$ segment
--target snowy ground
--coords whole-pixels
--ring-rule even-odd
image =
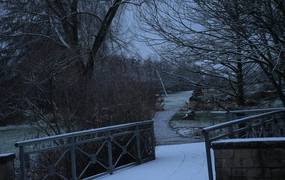
[[[97,178],[100,180],[207,180],[208,175],[206,157],[204,143],[193,143],[189,144],[171,145],[156,146],[156,160],[143,164],[136,166],[131,167],[117,171],[112,175],[108,175]]]
[[[0,127],[0,154],[3,153],[7,153],[16,152],[15,143],[18,141],[20,141],[37,137],[38,135],[36,130],[37,129],[29,125],[9,125],[11,126]]]
[[[192,91],[182,91],[184,92],[173,93],[175,94],[170,94],[166,97],[164,99],[164,111],[160,111],[156,113],[154,119],[153,117],[154,123],[154,127],[156,142],[156,144],[160,145],[171,144],[188,143],[192,142],[196,142],[199,140],[192,138],[185,138],[176,133],[176,131],[172,129],[169,125],[169,120],[182,108],[192,95]]]
[[[112,175],[103,176],[98,179],[102,180],[207,180],[208,176],[205,149],[204,143],[189,143],[197,141],[196,139],[182,137],[175,132],[169,125],[169,120],[179,111],[192,95],[192,91],[185,91],[169,95],[164,98],[164,111],[157,112],[154,118],[153,117],[156,142],[161,146],[156,146],[156,160],[136,166],[131,167],[117,171]],[[179,144],[180,145],[168,145],[171,144]],[[187,143],[189,144],[180,144],[182,143]],[[169,144],[167,145],[161,145],[162,144]]]
[[[157,136],[158,144],[169,144],[170,141],[177,143],[186,142],[190,142],[182,138],[173,130],[168,126],[168,122],[171,118],[185,103],[192,95],[192,91],[186,91],[182,92],[175,93],[170,95],[164,99],[164,107],[165,111],[158,112],[154,118],[155,124],[155,132]],[[0,154],[2,153],[15,152],[16,150],[14,144],[18,141],[34,138],[38,136],[36,129],[29,125],[14,125],[10,126],[0,127]]]

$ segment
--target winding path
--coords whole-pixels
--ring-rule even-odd
[[[156,113],[153,119],[154,121],[154,127],[156,142],[157,145],[176,144],[195,142],[197,142],[197,139],[187,138],[181,136],[174,131],[169,125],[169,120],[182,108],[192,95],[192,91],[182,91],[184,92],[173,93],[175,94],[170,94],[166,97],[164,99],[164,111],[160,111]]]
[[[164,111],[157,112],[153,119],[154,121],[154,126],[156,143],[161,146],[156,146],[156,159],[152,161],[136,166],[124,169],[119,171],[115,171],[113,175],[106,175],[99,178],[101,180],[150,180],[208,180],[207,164],[205,150],[205,144],[202,142],[198,143],[188,143],[197,141],[194,139],[182,137],[169,127],[169,120],[179,111],[192,95],[192,91],[185,91],[169,95],[164,98]],[[177,145],[166,145],[168,144],[179,144]],[[187,143],[189,144],[181,144],[183,143]]]

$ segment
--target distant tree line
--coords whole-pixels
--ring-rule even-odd
[[[253,84],[269,82],[276,92],[284,106],[285,104],[285,95],[283,90],[285,77],[285,2],[282,0],[254,0],[250,1],[238,0],[183,0],[179,1],[165,0],[158,0],[144,6],[139,12],[146,34],[148,38],[147,42],[152,45],[160,54],[163,60],[172,63],[184,71],[199,74],[201,78],[195,79],[204,87],[210,87],[229,95],[234,98],[237,104],[242,106],[246,104],[246,93],[257,89]]]

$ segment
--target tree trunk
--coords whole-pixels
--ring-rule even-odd
[[[89,57],[84,74],[85,74],[90,78],[92,78],[93,74],[94,65],[95,63],[96,57],[100,48],[102,45],[108,33],[109,29],[116,14],[123,0],[115,0],[111,7],[109,8],[107,13],[104,18],[101,24],[100,28],[98,32],[95,40],[92,46],[92,48]]]
[[[241,47],[240,49],[241,41],[239,35],[237,38],[237,52],[236,56],[237,66],[236,78],[237,82],[237,94],[236,101],[237,105],[241,106],[245,105],[244,90],[244,83],[243,70],[243,66],[241,56]]]
[[[272,73],[272,70],[270,68],[268,72],[266,68],[268,67],[264,67],[261,63],[260,66],[261,67],[263,71],[271,82],[275,88],[280,99],[284,107],[285,107],[285,96],[282,89],[282,84],[277,82],[276,81]],[[269,72],[270,70],[271,72]]]
[[[236,101],[237,105],[239,105],[243,106],[245,104],[244,91],[244,84],[243,73],[242,64],[243,63],[239,62],[237,64],[238,69],[237,76],[237,96]]]

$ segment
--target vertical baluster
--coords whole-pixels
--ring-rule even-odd
[[[284,135],[284,131],[282,126],[279,130],[280,132],[280,137],[283,137]]]
[[[208,132],[204,131],[203,132],[205,138],[205,142],[206,154],[207,160],[208,172],[209,180],[213,180],[213,170],[212,166],[211,151],[211,143],[210,141]]]
[[[247,131],[242,131],[240,132],[239,132],[237,136],[240,138],[245,138],[247,135]],[[246,128],[247,124],[245,123],[240,123],[238,124],[237,125],[238,130],[239,129]]]
[[[228,137],[230,138],[234,138],[235,137],[233,133],[233,126],[232,125],[228,127]]]
[[[138,160],[137,161],[139,164],[142,163],[141,149],[140,134],[140,130],[139,126],[136,126],[135,132],[136,138],[137,152],[137,156]]]
[[[278,125],[278,121],[275,116],[272,116],[271,132],[270,136],[272,137],[277,136],[279,135],[277,134],[279,129]]]
[[[278,119],[274,114],[273,119],[273,124],[272,135],[273,137],[278,136],[280,136],[279,131],[280,133],[280,127],[278,121]]]
[[[279,129],[280,137],[283,137],[284,135],[285,121],[285,117],[283,112],[281,115],[280,113],[279,119],[278,119],[280,124],[279,125]]]
[[[114,170],[113,163],[113,156],[112,152],[113,154],[112,149],[112,137],[110,132],[108,135],[108,141],[107,145],[108,149],[108,158],[109,170],[109,174],[113,174],[113,168]]]
[[[70,148],[70,154],[71,162],[71,166],[72,180],[76,180],[77,178],[77,174],[76,169],[77,171],[76,164],[76,146],[75,137],[73,137],[72,139],[71,137]]]
[[[251,125],[249,122],[247,125],[246,137],[249,138],[251,137],[252,131],[251,133],[252,129]]]
[[[20,167],[20,178],[21,180],[25,180],[26,179],[25,168],[25,157],[24,148],[21,144],[19,147],[19,151]]]
[[[265,124],[264,119],[261,119],[260,122],[261,132],[260,133],[260,137],[265,137],[265,132],[266,134],[265,128]]]
[[[283,112],[281,115],[280,113],[279,119],[278,119],[280,123],[279,126],[279,131],[280,137],[283,137],[284,135],[285,121],[285,117]]]
[[[152,154],[152,160],[155,160],[155,148],[156,142],[154,132],[154,122],[152,122],[151,125],[151,140]]]

